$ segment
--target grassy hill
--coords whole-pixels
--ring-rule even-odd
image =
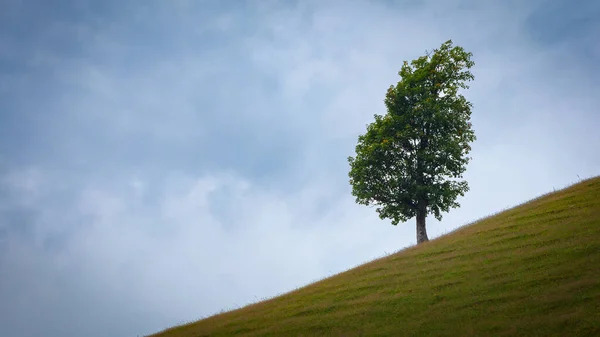
[[[543,196],[519,206],[479,221],[432,241],[371,262],[275,298],[164,331],[153,336],[172,337],[247,335],[252,336],[487,336],[517,335],[526,336],[600,336],[600,177],[584,181],[560,191]]]

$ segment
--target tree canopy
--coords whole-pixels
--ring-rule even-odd
[[[387,90],[384,101],[388,112],[384,115],[374,115],[375,121],[367,126],[367,132],[359,136],[355,157],[349,157],[350,170],[349,174],[352,191],[358,204],[375,205],[381,219],[391,219],[393,226],[417,216],[417,243],[428,240],[425,227],[425,216],[432,213],[438,220],[442,220],[442,213],[460,205],[455,199],[468,191],[468,183],[461,179],[469,161],[470,143],[476,139],[470,120],[472,104],[460,93],[461,89],[469,89],[467,82],[475,80],[469,69],[475,64],[471,59],[472,54],[448,40],[438,48],[410,62],[405,61],[399,73],[401,80]]]

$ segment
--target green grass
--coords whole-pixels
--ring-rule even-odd
[[[600,177],[596,177],[463,227],[451,233],[421,245],[412,247],[320,281],[281,296],[184,325],[168,329],[153,336],[170,337],[229,336],[233,335],[256,336],[565,336],[600,336]]]

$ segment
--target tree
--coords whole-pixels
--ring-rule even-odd
[[[470,88],[465,83],[475,79],[469,69],[475,64],[471,59],[472,53],[467,52],[461,47],[452,45],[452,40],[447,40],[441,47],[410,62],[405,61],[399,73],[401,80],[388,89],[384,101],[388,112],[383,116],[374,114],[375,121],[367,126],[366,133],[358,137],[355,157],[349,157],[350,170],[349,175],[353,195],[359,204],[378,206],[376,210],[381,219],[389,218],[394,226],[416,216],[417,244],[427,241],[426,214],[432,214],[439,220],[443,219],[441,213],[460,206],[455,200],[469,190],[468,182],[460,180],[471,158],[467,156],[471,149],[469,144],[476,139],[470,119],[472,105],[458,90]]]

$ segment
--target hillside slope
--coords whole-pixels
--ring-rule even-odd
[[[511,335],[532,336],[600,336],[600,176],[531,201],[464,227],[454,232],[419,246],[412,247],[270,300],[166,330],[153,336],[173,337],[246,335],[251,336],[423,336]]]

